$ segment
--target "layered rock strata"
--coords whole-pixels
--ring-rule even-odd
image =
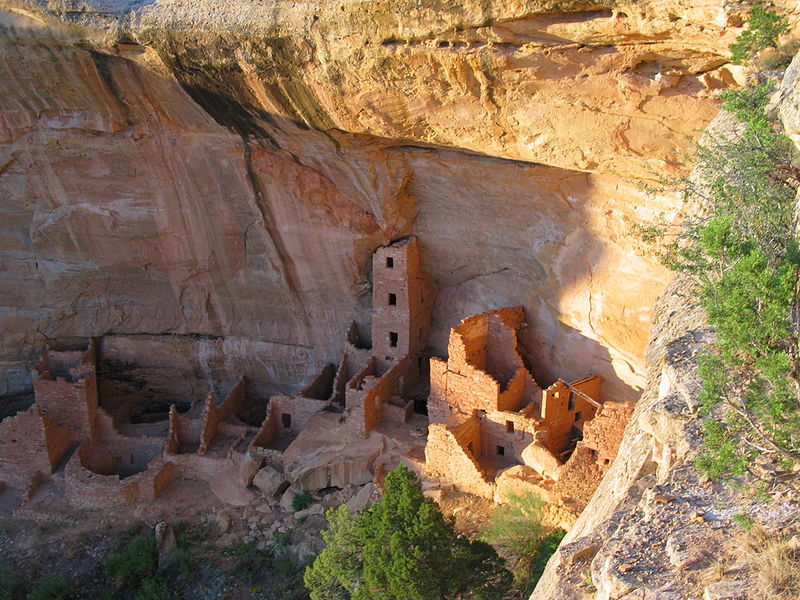
[[[128,35],[152,45],[104,45],[96,33],[6,13],[4,29],[0,192],[5,210],[2,246],[3,394],[29,390],[28,370],[47,340],[112,335],[105,347],[128,379],[152,368],[164,382],[198,379],[192,389],[245,374],[264,398],[277,391],[293,392],[335,358],[350,320],[366,323],[370,250],[413,230],[423,242],[429,273],[440,286],[430,343],[439,354],[445,351],[448,331],[463,317],[500,305],[525,305],[530,323],[521,341],[537,359],[532,371],[544,383],[598,373],[611,399],[634,399],[643,385],[643,356],[652,303],[668,275],[641,246],[630,226],[674,209],[669,199],[644,195],[625,164],[644,155],[626,151],[603,167],[598,159],[567,159],[568,149],[593,147],[580,136],[606,131],[602,147],[624,135],[650,137],[652,126],[669,141],[659,145],[657,165],[710,117],[715,105],[696,72],[682,75],[689,87],[662,88],[660,71],[636,72],[630,59],[604,66],[608,75],[581,77],[583,67],[573,65],[574,76],[608,88],[604,107],[585,108],[592,119],[546,144],[510,141],[545,123],[503,116],[501,131],[479,114],[455,109],[476,102],[470,88],[456,79],[435,83],[420,69],[400,72],[367,60],[364,48],[391,35],[403,39],[480,21],[479,15],[406,11],[358,2],[360,7],[394,16],[355,24],[354,3],[318,6],[327,41],[342,27],[335,54],[289,52],[302,32],[299,13],[278,2],[274,19],[246,3],[249,27],[207,2],[191,8],[232,23],[226,35],[182,14],[177,3],[154,3],[133,14],[107,14],[104,22],[129,25]],[[358,81],[374,81],[370,97],[390,115],[388,93],[401,83],[444,90],[453,100],[429,100],[454,112],[444,134],[428,135],[429,126],[368,127],[332,109],[322,121],[281,107],[258,90],[281,90],[300,107],[308,97],[299,82],[334,74],[333,63],[349,65]],[[549,7],[514,5],[492,19],[532,21],[531,31],[562,31],[550,22],[568,20],[568,31],[589,49],[531,46],[538,60],[553,61],[560,55],[655,51],[652,43],[623,44],[607,31],[610,22],[628,18],[644,42],[653,34],[675,53],[690,52],[662,31],[669,18],[576,13],[535,17]],[[597,89],[568,86],[581,100],[558,91],[567,76],[524,61],[491,67],[506,83],[492,94],[502,113],[510,113],[536,85],[535,106],[546,107],[546,97],[575,107],[596,101]],[[664,122],[636,112],[645,129],[609,124],[623,107],[620,89],[640,89],[652,99],[635,104],[663,103]],[[725,30],[712,19],[697,55],[722,64]],[[371,118],[354,80],[330,98],[330,105]],[[284,52],[251,49],[257,26],[281,35]],[[436,142],[517,159],[549,161],[559,167],[517,162],[418,144]],[[429,49],[468,63],[474,51],[465,45]],[[103,19],[101,14],[68,10],[72,20]],[[679,25],[699,22],[695,9],[678,15]],[[488,41],[484,52],[504,55],[511,49]],[[411,111],[433,120],[433,108]],[[395,54],[394,41],[376,51]],[[464,70],[468,81],[486,76]],[[551,107],[550,118],[567,113]],[[420,94],[403,92],[410,103]]]

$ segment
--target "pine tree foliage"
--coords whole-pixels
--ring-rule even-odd
[[[305,582],[313,600],[502,600],[511,584],[511,575],[493,548],[484,542],[470,540],[456,535],[453,520],[444,517],[436,503],[424,497],[418,480],[414,474],[402,465],[386,475],[384,499],[354,516],[345,506],[328,512],[330,527],[324,535],[326,547],[305,573]]]

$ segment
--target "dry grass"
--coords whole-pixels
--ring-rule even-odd
[[[718,581],[722,580],[727,572],[728,568],[728,564],[726,560],[722,559],[716,559],[711,562],[709,569],[711,573]]]
[[[800,555],[788,537],[770,533],[759,527],[754,527],[745,537],[744,543],[748,556],[749,565],[758,579],[763,597],[773,599],[797,600],[800,596]]]

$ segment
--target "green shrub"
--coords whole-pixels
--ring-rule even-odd
[[[521,496],[511,496],[508,502],[497,507],[482,535],[484,539],[493,545],[510,566],[514,577],[516,587],[523,593],[530,593],[541,575],[547,562],[558,546],[565,533],[563,530],[544,527],[542,520],[545,504],[541,498],[533,494],[528,494]]]
[[[789,24],[786,18],[779,15],[768,7],[757,5],[752,8],[746,28],[737,38],[736,42],[731,45],[732,61],[738,64],[754,58],[757,53],[766,48],[776,46],[778,37],[789,30]]]
[[[457,536],[452,519],[446,519],[436,503],[424,497],[419,482],[412,472],[401,465],[385,476],[385,495],[381,501],[353,516],[345,505],[328,512],[329,530],[322,533],[327,547],[306,570],[304,580],[313,600],[423,600],[450,599],[499,600],[505,597],[511,582],[511,575],[504,567],[501,559],[490,545],[481,541],[473,541]]]
[[[800,462],[800,409],[798,379],[800,350],[792,316],[798,305],[797,291],[800,255],[792,221],[798,173],[793,163],[794,149],[792,142],[775,130],[764,110],[772,92],[770,84],[722,93],[723,107],[742,123],[741,133],[733,138],[717,137],[698,148],[696,170],[702,185],[686,180],[680,184],[685,198],[696,201],[694,210],[663,257],[670,267],[693,275],[697,285],[696,291],[716,333],[716,344],[698,361],[701,382],[700,415],[705,418],[703,428],[704,447],[695,465],[712,478],[741,475],[750,471],[758,455],[770,455],[783,461],[784,468]]]
[[[731,518],[743,531],[747,532],[751,531],[755,524],[754,519],[750,515],[743,513],[738,513]]]
[[[232,563],[231,573],[242,580],[247,583],[251,583],[255,582],[258,573],[265,569],[270,568],[272,563],[272,556],[270,552],[265,550],[259,550],[255,541],[247,542],[240,540],[225,548],[223,552],[227,556],[232,559]]]
[[[313,502],[313,496],[308,492],[302,492],[295,495],[292,499],[292,503],[291,503],[293,511],[297,512],[305,509],[310,507]]]
[[[27,596],[27,600],[71,600],[73,589],[70,579],[64,574],[59,574],[46,575],[31,589]]]
[[[151,535],[143,534],[135,537],[123,548],[109,557],[106,562],[106,571],[114,580],[117,586],[121,588],[130,588],[134,589],[139,586],[141,582],[155,574],[158,558],[155,538]]]
[[[142,580],[141,585],[134,595],[135,600],[177,600],[177,595],[171,590],[165,575],[156,575]]]

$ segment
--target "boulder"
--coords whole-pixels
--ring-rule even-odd
[[[292,502],[296,494],[296,490],[292,487],[288,487],[281,497],[279,504],[284,511],[291,512],[293,511]]]
[[[248,452],[243,458],[239,465],[239,474],[242,484],[246,487],[252,485],[253,479],[263,465],[264,461],[264,456],[254,456]]]
[[[353,436],[349,430],[342,429],[339,422],[340,414],[322,412],[312,417],[306,424],[303,430],[284,453],[283,459],[286,476],[292,484],[300,490],[315,491],[330,487],[344,488],[349,485],[363,485],[373,480],[373,466],[377,457],[385,451],[385,438],[374,431],[366,439],[359,436]]]
[[[720,581],[707,586],[704,591],[703,600],[744,600],[749,597],[746,592],[746,583],[738,581]]]
[[[215,474],[211,479],[210,486],[215,495],[223,502],[235,506],[247,506],[256,496],[254,492],[242,485],[239,476],[238,464],[222,470]]]
[[[544,446],[534,441],[522,450],[521,456],[523,463],[533,469],[538,473],[554,480],[558,480],[561,468],[561,462]]]
[[[158,553],[158,565],[159,569],[163,568],[168,557],[177,547],[177,541],[172,527],[165,521],[158,522],[154,529],[155,540]]]
[[[303,519],[308,517],[312,515],[320,515],[324,514],[324,508],[322,504],[316,503],[309,507],[293,514],[298,519]]]
[[[368,483],[360,488],[356,494],[346,503],[350,511],[354,513],[362,510],[370,504],[373,487],[373,483]]]
[[[274,497],[280,490],[285,481],[284,475],[270,466],[265,466],[256,473],[251,483],[260,490],[265,495],[269,497]]]

